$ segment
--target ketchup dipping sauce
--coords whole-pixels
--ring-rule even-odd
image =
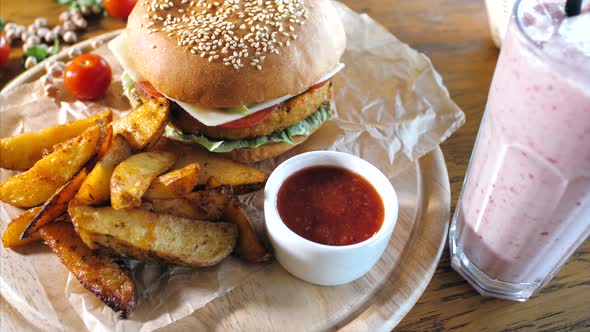
[[[289,176],[282,185],[279,190],[277,198],[277,209],[282,220],[288,228],[305,239],[321,244],[335,246],[345,246],[362,242],[370,238],[378,232],[383,224],[384,218],[384,204],[376,189],[363,177],[349,170],[335,166],[313,166],[301,170]]]
[[[277,261],[284,269],[296,277],[313,284],[333,286],[345,284],[360,278],[372,269],[388,246],[397,221],[399,206],[396,192],[388,177],[370,163],[354,155],[335,151],[314,151],[303,153],[286,160],[273,170],[266,183],[264,205],[265,229]]]

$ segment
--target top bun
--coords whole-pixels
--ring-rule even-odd
[[[192,1],[140,0],[129,17],[127,27],[127,44],[129,53],[139,73],[157,89],[173,99],[213,107],[229,107],[271,100],[288,94],[295,95],[304,91],[326,74],[335,68],[345,48],[345,33],[338,14],[329,0],[283,0],[280,8],[276,6],[277,1],[238,0],[198,0]]]

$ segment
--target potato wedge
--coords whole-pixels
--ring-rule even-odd
[[[76,233],[71,223],[61,222],[48,225],[40,229],[39,233],[46,243],[59,258],[62,263],[72,272],[84,287],[94,294],[103,302],[115,311],[120,313],[122,318],[127,317],[135,307],[136,292],[134,283],[129,273],[109,257],[100,255],[88,248]]]
[[[207,151],[194,145],[186,144],[168,139],[163,139],[153,149],[160,151],[168,151],[176,153],[180,157],[173,167],[178,168],[183,167],[191,163],[198,163],[200,166],[199,185],[205,185],[208,178],[212,176],[223,184],[227,184],[232,186],[235,194],[242,194],[252,192],[263,188],[269,175],[259,170],[254,167],[239,163]]]
[[[75,198],[78,203],[88,205],[102,205],[108,203],[110,199],[110,181],[115,167],[128,158],[131,154],[131,148],[126,140],[122,136],[118,135],[113,138],[111,145],[104,156],[94,167],[82,184]]]
[[[97,152],[95,160],[96,161],[103,159],[106,153],[109,149],[113,141],[113,129],[111,124],[107,124],[109,125],[105,126],[105,131],[103,135],[102,139],[100,143],[97,147]]]
[[[110,182],[111,200],[111,204],[116,210],[140,207],[142,197],[154,179],[173,165],[176,160],[176,156],[172,153],[166,152],[145,152],[131,156],[121,163],[114,169]]]
[[[18,216],[10,222],[3,234],[2,243],[5,248],[12,248],[27,245],[38,241],[42,238],[38,232],[34,233],[29,237],[24,239],[20,239],[22,234],[26,228],[35,217],[41,211],[42,207],[35,207],[25,211]]]
[[[233,197],[233,188],[228,185],[222,185],[212,188],[193,192],[184,196],[184,199],[190,202],[201,211],[209,211],[202,217],[206,220],[217,220],[227,207]]]
[[[225,185],[212,189],[193,192],[183,198],[171,199],[156,199],[151,201],[151,204],[147,205],[148,209],[153,212],[160,213],[169,214],[189,219],[211,221],[219,220],[223,212],[226,208],[233,196],[231,186]]]
[[[231,253],[235,245],[237,236],[237,226],[228,223],[200,221],[187,219],[166,214],[157,214],[141,209],[121,210],[117,211],[110,207],[93,207],[77,205],[69,207],[69,212],[76,229],[80,234],[84,234],[83,239],[91,242],[90,246],[98,244],[112,249],[120,254],[127,255],[140,260],[154,261],[183,266],[196,267],[214,265]]]
[[[32,219],[21,235],[21,240],[30,237],[38,231],[42,227],[50,223],[60,216],[67,212],[69,202],[75,197],[78,190],[82,184],[88,173],[85,167],[83,168],[67,183],[59,189],[56,192],[42,207],[38,214]]]
[[[88,129],[81,135],[68,141],[68,143],[61,146],[52,153],[39,161],[29,170],[12,177],[0,185],[0,200],[17,207],[26,208],[32,207],[41,204],[47,200],[62,186],[67,182],[96,154],[98,144],[99,144],[104,133],[101,129],[101,126],[95,126]]]
[[[249,262],[257,263],[267,261],[270,259],[271,255],[262,244],[258,238],[238,200],[233,197],[229,204],[223,213],[222,220],[237,225],[239,230],[239,235],[236,252],[239,257]]]
[[[165,199],[179,198],[193,191],[198,182],[199,176],[199,164],[194,163],[162,175],[156,178],[145,193],[143,197],[144,200]]]
[[[108,110],[89,117],[62,125],[54,126],[47,128],[35,133],[25,133],[17,136],[7,137],[0,139],[0,167],[8,169],[19,170],[26,170],[30,168],[43,157],[43,151],[63,142],[80,135],[89,128],[100,123],[106,124],[111,122],[113,116],[112,111]]]
[[[164,132],[165,127],[168,121],[169,113],[169,101],[165,98],[156,98],[147,103],[143,104],[123,117],[113,122],[114,135],[121,134],[129,143],[134,151],[142,151],[157,143]]]

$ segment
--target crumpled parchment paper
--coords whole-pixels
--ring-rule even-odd
[[[342,60],[347,66],[334,80],[337,114],[306,142],[276,159],[260,163],[259,167],[269,172],[281,162],[294,155],[311,150],[335,150],[350,153],[362,157],[375,165],[391,178],[449,137],[464,121],[464,114],[451,99],[439,75],[434,69],[429,59],[401,42],[384,28],[366,15],[359,15],[336,1],[335,6],[343,21],[347,35],[347,48]],[[2,260],[0,278],[2,299],[33,325],[44,330],[85,328],[95,331],[113,330],[122,331],[150,331],[169,324],[186,316],[239,285],[248,278],[255,278],[265,265],[246,264],[231,256],[217,266],[199,269],[169,267],[133,262],[133,273],[141,296],[136,310],[127,321],[118,319],[115,313],[82,287],[47,248],[39,245],[13,251],[1,248]],[[104,99],[94,103],[77,101],[66,93],[61,82],[57,83],[61,92],[55,100],[44,96],[40,83],[36,81],[5,90],[0,95],[0,135],[6,136],[39,129],[83,117],[109,107],[114,110],[117,116],[129,108],[119,83],[121,69],[106,47],[102,46],[94,51],[104,56],[113,68],[114,81]],[[257,230],[261,232],[263,222],[262,205],[263,193],[258,193],[241,198]],[[0,216],[3,231],[20,210],[1,202]],[[4,181],[16,172],[0,170],[0,180]]]

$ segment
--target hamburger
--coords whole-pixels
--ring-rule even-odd
[[[210,151],[225,154],[237,161],[253,162],[277,156],[304,141],[334,114],[331,79],[345,66],[340,62],[345,46],[345,33],[337,12],[329,0],[204,0],[186,1],[139,0],[129,17],[126,30],[108,45],[125,70],[122,79],[125,93],[132,103],[139,103],[137,90],[160,94],[170,100],[171,116],[165,135],[170,138],[198,144]]]

